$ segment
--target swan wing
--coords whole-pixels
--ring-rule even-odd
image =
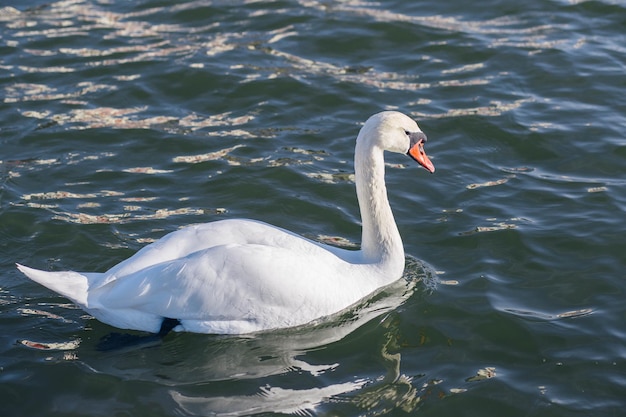
[[[131,257],[110,269],[106,274],[111,279],[128,275],[154,265],[186,257],[193,253],[214,247],[232,244],[256,244],[278,248],[290,248],[295,251],[310,252],[320,248],[328,250],[325,245],[315,242],[289,231],[263,222],[246,219],[229,219],[220,221],[189,226],[168,234],[157,241],[146,246]],[[341,249],[335,250],[331,249],[335,254],[341,254]]]
[[[113,280],[89,293],[90,310],[97,318],[99,309],[109,315],[116,311],[120,311],[122,317],[113,323],[110,317],[108,323],[121,327],[132,327],[119,321],[129,317],[125,312],[140,312],[150,317],[150,328],[158,327],[160,318],[167,317],[180,320],[182,328],[187,331],[210,333],[239,333],[304,324],[314,319],[334,313],[352,304],[375,289],[374,280],[360,274],[363,268],[345,262],[333,254],[313,245],[305,251],[257,244],[231,244],[196,251],[185,257],[159,263]]]

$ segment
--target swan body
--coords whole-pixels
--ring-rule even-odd
[[[355,179],[363,226],[361,251],[345,250],[313,241],[286,230],[258,221],[243,219],[232,219],[191,226],[170,233],[104,273],[50,272],[33,269],[18,264],[18,269],[31,279],[69,299],[100,321],[119,328],[158,332],[165,319],[176,320],[175,330],[201,333],[238,334],[302,325],[345,309],[369,294],[401,277],[405,262],[402,242],[389,205],[385,188],[383,150],[407,154],[429,171],[434,173],[434,167],[422,149],[427,138],[412,119],[402,113],[386,111],[370,117],[359,132],[355,150]]]

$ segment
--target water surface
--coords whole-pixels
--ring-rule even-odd
[[[487,1],[477,6],[458,1],[391,2],[347,1],[210,2],[106,1],[5,1],[0,9],[0,318],[0,395],[4,415],[168,415],[425,415],[562,416],[621,415],[626,404],[625,296],[626,122],[626,7],[613,1]],[[388,193],[405,244],[407,267],[404,279],[351,310],[317,325],[244,337],[174,334],[155,347],[102,354],[94,349],[99,339],[115,329],[94,320],[63,298],[25,279],[14,267],[15,261],[39,268],[104,271],[166,233],[190,224],[237,217],[258,218],[316,239],[359,245],[360,222],[354,190],[352,157],[355,138],[361,123],[372,113],[393,108],[414,116],[429,138],[427,150],[438,170],[431,176],[400,155],[388,155]]]

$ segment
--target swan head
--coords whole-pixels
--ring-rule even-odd
[[[416,122],[405,114],[395,111],[383,111],[372,116],[366,121],[361,130],[357,139],[357,145],[360,142],[371,147],[378,147],[384,150],[408,155],[424,168],[432,174],[436,169],[424,151],[424,145],[427,140],[426,136],[421,130]]]

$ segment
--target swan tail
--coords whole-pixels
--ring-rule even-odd
[[[86,308],[87,304],[89,282],[87,276],[76,272],[70,271],[51,272],[39,270],[16,264],[17,268],[29,278],[34,281],[63,296],[71,300],[75,303]]]

